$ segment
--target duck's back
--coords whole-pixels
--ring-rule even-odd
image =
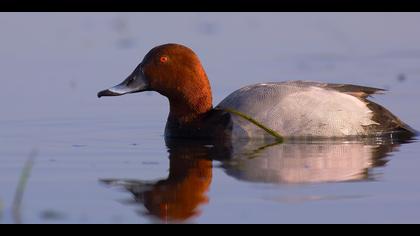
[[[243,113],[285,137],[339,137],[376,135],[399,130],[405,130],[412,132],[411,128],[403,123],[395,116],[381,106],[365,99],[370,95],[384,90],[379,89],[352,85],[330,84],[300,81],[290,81],[286,82],[257,84],[245,87],[234,92],[221,102],[218,106],[223,109],[232,109]],[[268,133],[241,117],[232,114],[233,125],[232,134],[234,138],[253,138],[267,137]]]

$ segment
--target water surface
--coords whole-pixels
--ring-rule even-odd
[[[183,43],[193,48],[201,58],[212,84],[215,105],[237,88],[251,83],[300,79],[340,83],[352,83],[389,89],[386,95],[376,96],[372,100],[384,105],[413,127],[419,129],[419,116],[420,43],[419,13],[207,13],[1,13],[0,78],[2,89],[0,96],[0,223],[318,223],[420,223],[419,144],[416,140],[405,143],[394,140],[372,140],[289,142],[279,144],[245,141],[221,145],[197,142],[164,142],[163,131],[168,111],[168,100],[155,93],[145,93],[107,99],[96,99],[97,92],[121,81],[132,71],[151,47],[168,42]]]

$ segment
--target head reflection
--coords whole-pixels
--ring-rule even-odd
[[[200,214],[200,207],[209,202],[207,194],[212,180],[212,162],[215,160],[220,162],[222,167],[228,175],[243,181],[283,184],[295,184],[358,181],[368,180],[375,177],[369,174],[372,168],[386,165],[386,156],[397,149],[402,141],[370,139],[368,140],[346,141],[330,141],[288,142],[281,144],[274,144],[261,141],[244,141],[232,143],[208,143],[199,141],[167,140],[170,165],[169,176],[165,179],[154,182],[139,180],[123,180],[115,179],[101,180],[105,183],[114,186],[121,186],[127,191],[131,193],[135,202],[143,205],[150,216],[168,222],[176,222],[188,220]]]
[[[166,142],[168,149],[170,166],[169,171],[169,175],[166,179],[153,182],[147,182],[140,180],[122,180],[114,179],[102,180],[103,183],[115,186],[122,186],[133,195],[135,202],[143,204],[147,210],[149,215],[156,217],[161,220],[169,222],[184,221],[200,214],[199,206],[208,203],[207,192],[210,186],[212,178],[212,158],[216,158],[219,155],[230,156],[222,151],[215,152],[213,144],[199,141],[167,140]]]

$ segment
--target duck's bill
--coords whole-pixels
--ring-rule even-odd
[[[149,85],[148,81],[144,75],[141,71],[141,70],[136,69],[128,78],[121,83],[109,89],[99,92],[97,96],[100,98],[100,97],[107,96],[119,96],[127,94],[136,93],[145,91],[149,90]]]

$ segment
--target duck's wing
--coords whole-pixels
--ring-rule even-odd
[[[307,86],[313,86],[322,88],[329,89],[348,94],[357,97],[362,98],[366,98],[372,95],[377,94],[382,94],[387,91],[387,90],[379,88],[369,87],[356,85],[348,84],[323,83],[318,82],[306,81],[296,81],[293,83],[300,84]]]
[[[372,101],[368,100],[368,97],[375,94],[382,94],[388,90],[383,89],[347,84],[338,84],[318,83],[318,86],[323,87],[327,89],[331,89],[354,96],[361,99],[362,101],[366,103],[367,107],[372,111],[373,115],[372,120],[381,125],[370,126],[366,127],[366,128],[376,132],[391,132],[406,133],[410,135],[417,133],[415,130],[401,120],[386,108]]]
[[[327,89],[333,90],[350,95],[356,97],[365,102],[367,107],[371,110],[373,115],[372,120],[379,125],[374,125],[366,126],[366,129],[368,129],[372,132],[382,133],[383,132],[389,133],[390,132],[397,132],[397,134],[406,134],[411,137],[418,132],[402,121],[394,114],[384,107],[370,100],[367,98],[375,94],[384,94],[387,90],[379,88],[370,87],[348,84],[322,83],[318,82],[306,81],[294,81],[298,84],[309,86],[314,86]]]

